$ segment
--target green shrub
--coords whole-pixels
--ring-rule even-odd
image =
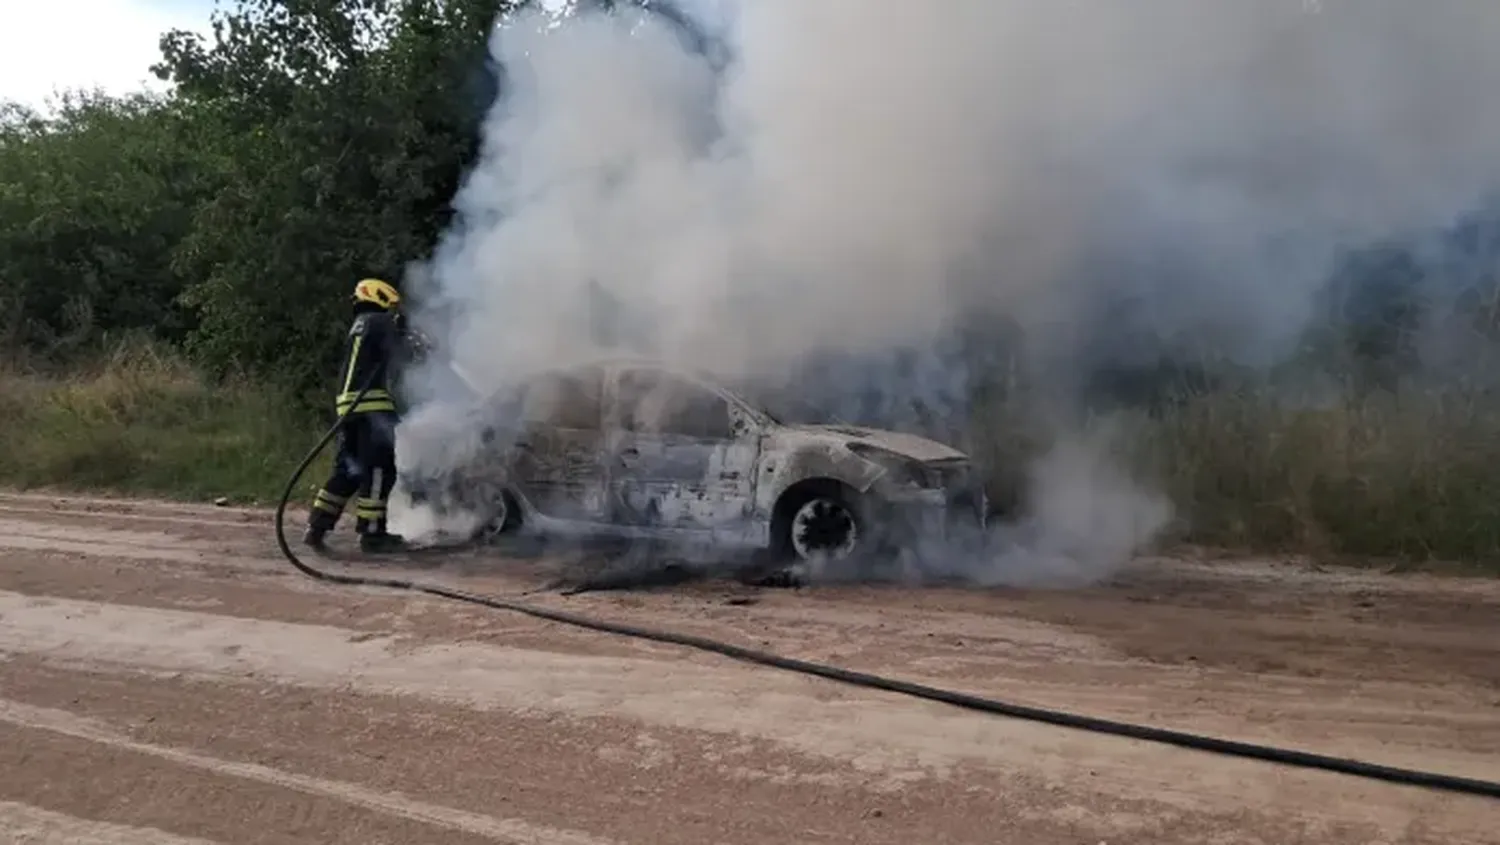
[[[242,381],[208,382],[175,356],[154,346],[124,346],[99,364],[64,378],[11,373],[0,377],[0,482],[21,488],[70,487],[127,493],[146,493],[194,499],[225,497],[238,501],[269,501],[278,495],[288,473],[317,437],[321,427],[314,416],[281,392]],[[315,466],[313,475],[325,472],[328,457]]]

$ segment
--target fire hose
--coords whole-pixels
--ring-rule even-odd
[[[1023,705],[773,654],[699,636],[636,626],[553,609],[498,596],[483,595],[441,585],[398,578],[343,574],[315,568],[299,558],[287,541],[284,524],[286,508],[300,479],[342,427],[350,411],[345,410],[290,475],[275,513],[275,534],[280,551],[294,568],[315,580],[337,584],[403,590],[519,614],[566,625],[610,634],[691,648],[745,662],[823,678],[853,686],[887,691],[973,711],[1219,754],[1442,791],[1500,799],[1500,782],[1388,766],[1374,763],[1088,716],[1059,710]],[[374,383],[377,373],[372,372],[349,407],[356,407]],[[463,370],[454,368],[459,376],[468,380]]]

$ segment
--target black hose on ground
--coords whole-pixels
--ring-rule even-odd
[[[370,586],[412,591],[605,633],[692,648],[751,663],[824,678],[851,685],[888,691],[980,712],[1302,768],[1315,769],[1400,784],[1500,799],[1500,783],[1378,764],[1086,716],[1052,709],[1026,706],[759,651],[703,637],[639,627],[430,584],[403,579],[338,574],[318,569],[299,559],[285,537],[284,514],[298,481],[343,425],[347,410],[304,458],[289,479],[275,514],[275,533],[281,552],[298,571],[317,580],[346,585]],[[350,407],[356,406],[370,387],[364,384]]]

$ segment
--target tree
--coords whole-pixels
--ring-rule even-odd
[[[193,326],[193,316],[174,303],[184,280],[173,271],[171,257],[176,244],[191,231],[196,207],[217,188],[211,169],[204,167],[190,120],[170,102],[148,94],[119,98],[85,92],[66,95],[56,116],[45,116],[13,103],[0,110],[0,308],[8,316],[6,344],[58,357],[112,331],[145,330],[167,339],[181,339]]]
[[[302,387],[322,382],[339,350],[348,294],[357,278],[374,275],[398,279],[406,263],[426,255],[447,223],[449,203],[478,147],[478,125],[494,93],[487,74],[487,36],[495,15],[505,10],[488,0],[243,0],[236,11],[215,14],[213,45],[180,30],[164,35],[158,76],[173,82],[181,106],[203,122],[221,155],[225,187],[199,211],[196,225],[175,256],[174,271],[193,280],[183,297],[199,318],[189,346],[202,362],[216,369],[247,369],[286,376]]]

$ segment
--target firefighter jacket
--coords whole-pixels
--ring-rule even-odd
[[[348,341],[340,375],[340,386],[336,401],[336,412],[341,415],[345,413],[395,412],[396,408],[390,385],[391,372],[403,333],[395,315],[387,311],[357,314],[349,330]],[[356,407],[355,400],[367,382],[369,386]]]

